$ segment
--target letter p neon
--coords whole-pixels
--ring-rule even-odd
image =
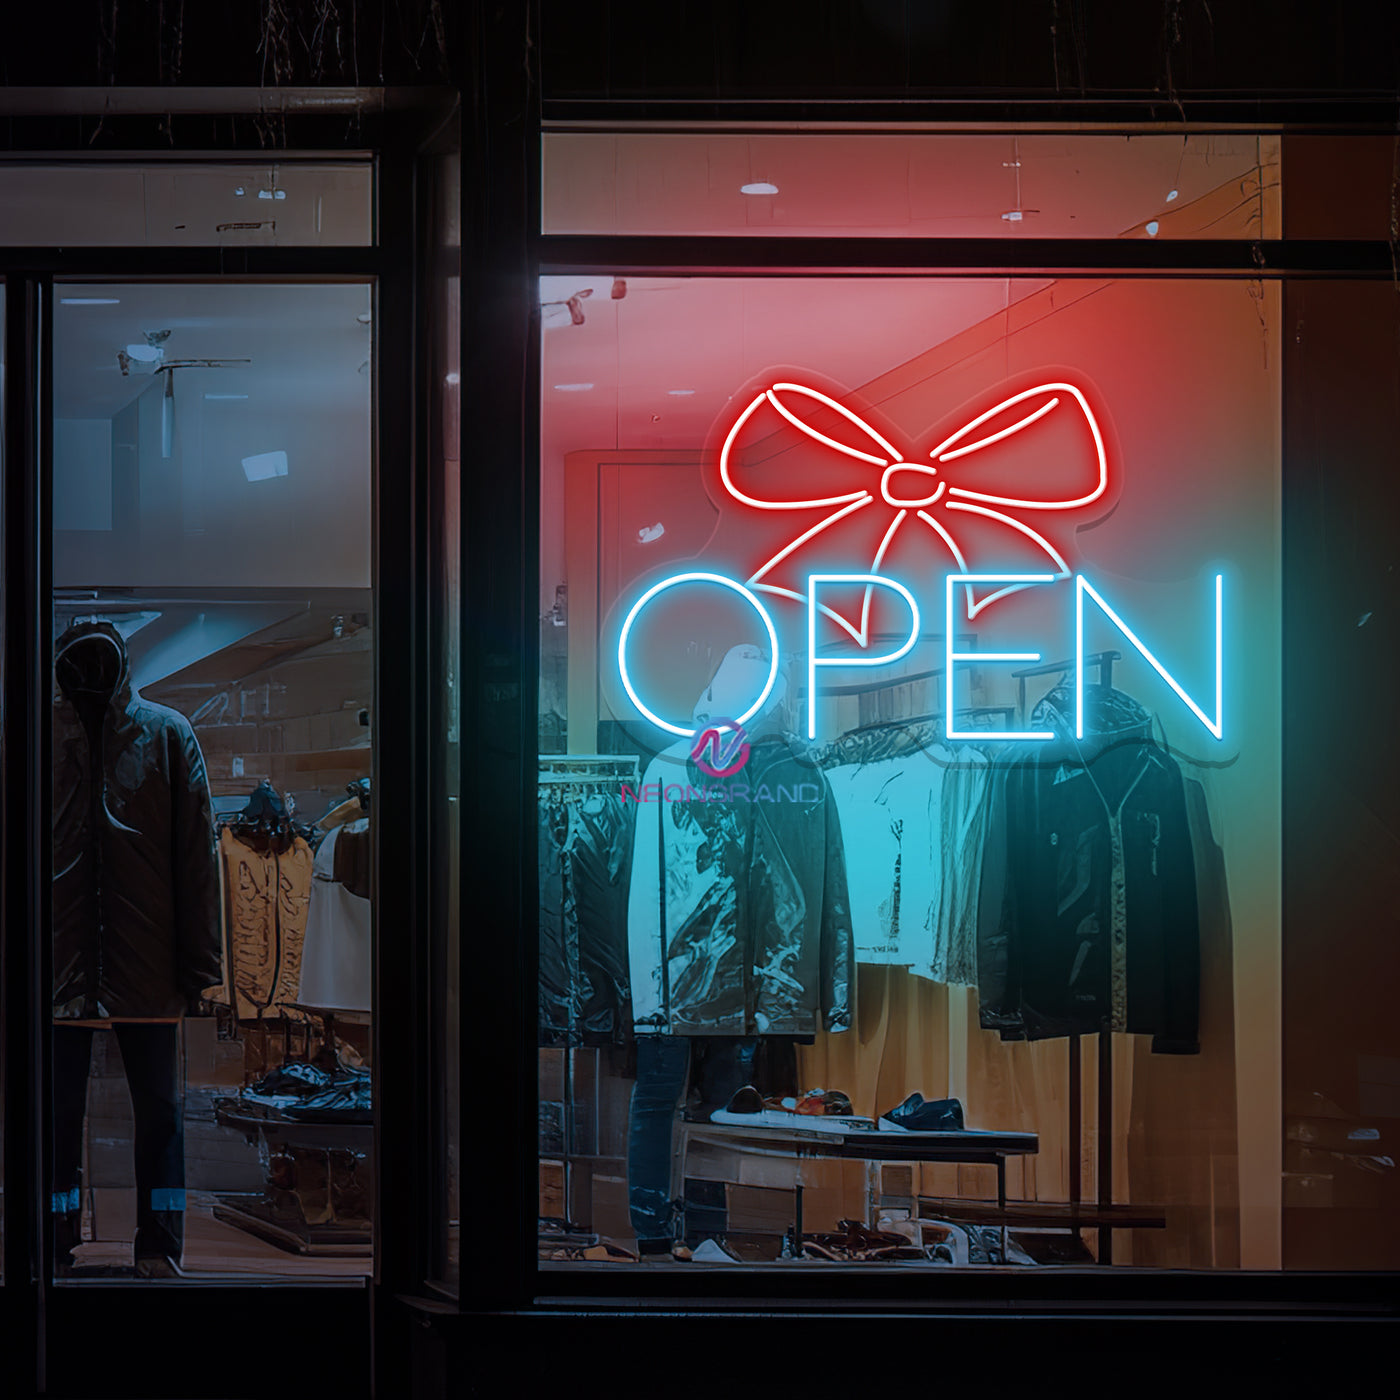
[[[893,663],[908,654],[917,642],[920,630],[920,614],[915,598],[904,585],[892,579],[872,574],[811,574],[807,579],[808,619],[808,662],[807,666],[808,714],[807,738],[816,738],[816,667],[874,666]],[[816,623],[818,608],[818,585],[831,583],[877,585],[891,589],[901,595],[909,605],[911,616],[911,630],[907,640],[897,651],[877,656],[833,657],[828,658],[818,657],[816,647]]]

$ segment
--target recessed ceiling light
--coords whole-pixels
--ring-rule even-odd
[[[1001,217],[1004,221],[1017,222],[1023,221],[1024,214],[1022,210],[1016,209],[1004,212]]]
[[[240,459],[246,477],[250,482],[288,476],[287,455],[285,451],[276,451],[267,453],[257,454]]]
[[[280,188],[265,188],[259,188],[257,197],[261,200],[283,200],[287,197],[285,190]]]
[[[163,350],[161,346],[148,343],[136,344],[127,344],[126,352],[130,359],[144,363],[153,363],[163,358]]]
[[[741,193],[748,195],[771,195],[779,193],[778,186],[770,182],[762,181],[749,183],[741,186]]]
[[[60,297],[60,304],[80,306],[85,305],[115,305],[120,304],[120,299],[116,298],[92,297]]]
[[[670,396],[693,396],[697,391],[693,389],[674,389],[667,391]]]
[[[233,192],[236,197],[244,197],[246,193],[245,187],[241,186],[235,187]]]
[[[594,389],[594,383],[570,383],[556,384],[552,386],[555,390],[563,392],[582,392]]]
[[[1159,230],[1159,225],[1158,221],[1154,220],[1148,222],[1145,226],[1147,234],[1151,237],[1155,237]]]
[[[1166,196],[1167,203],[1177,199],[1179,195],[1179,191],[1176,189],[1171,189]]]

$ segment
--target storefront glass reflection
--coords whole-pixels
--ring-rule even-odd
[[[56,1279],[365,1274],[370,1266],[373,1202],[371,791],[373,651],[370,563],[371,296],[367,285],[74,286],[55,294],[53,471],[54,539],[53,1267]]]

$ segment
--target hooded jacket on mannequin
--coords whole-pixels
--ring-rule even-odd
[[[132,688],[126,646],[110,621],[88,621],[71,626],[55,643],[54,750],[54,1004],[56,1017],[152,1018],[177,1016],[197,1006],[202,990],[222,980],[217,871],[211,802],[204,762],[192,727],[180,713],[145,700]]]
[[[826,778],[779,722],[784,688],[776,685],[764,712],[745,726],[749,755],[742,769],[729,778],[711,778],[690,761],[691,738],[663,751],[646,770],[641,791],[653,790],[661,799],[638,804],[628,922],[631,982],[636,1032],[681,1035],[801,1035],[849,1029],[854,1009],[854,952],[844,851],[836,805]],[[732,647],[692,713],[697,729],[734,718],[764,685],[770,661],[758,647]]]

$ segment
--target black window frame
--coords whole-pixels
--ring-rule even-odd
[[[344,90],[290,116],[267,118],[267,96],[254,90],[196,93],[197,116],[172,119],[134,97],[117,116],[62,94],[30,94],[36,110],[11,116],[1,147],[5,158],[40,165],[150,158],[200,163],[366,158],[374,178],[373,238],[361,247],[0,247],[0,275],[6,282],[5,470],[2,488],[4,561],[3,866],[5,1225],[0,1317],[7,1385],[17,1393],[243,1396],[275,1375],[278,1385],[364,1395],[407,1372],[398,1298],[423,1293],[438,1229],[442,1116],[435,1094],[430,938],[423,822],[433,770],[432,585],[428,562],[430,474],[425,448],[426,392],[418,377],[422,359],[420,211],[430,177],[426,151],[459,109],[455,90]],[[374,1029],[377,1084],[375,1258],[371,1278],[327,1284],[250,1277],[246,1283],[52,1284],[47,1196],[49,844],[32,834],[49,830],[49,609],[52,597],[52,305],[54,284],[70,279],[141,282],[364,281],[372,290],[376,336],[372,419],[376,886],[395,890],[395,926],[417,931],[406,949],[376,936]],[[90,1338],[141,1338],[136,1347],[88,1346]],[[242,1337],[233,1357],[217,1337]],[[83,147],[102,130],[102,151]]]
[[[520,1162],[514,1177],[506,1160],[475,1166],[475,1177],[502,1213],[521,1222],[511,1269],[498,1262],[476,1305],[549,1321],[562,1335],[601,1336],[603,1323],[644,1324],[654,1338],[684,1337],[683,1318],[800,1318],[814,1336],[834,1317],[956,1316],[969,1322],[1011,1312],[1048,1319],[1076,1312],[1086,1334],[1113,1320],[1143,1327],[1162,1314],[1267,1318],[1273,1340],[1286,1345],[1294,1321],[1342,1317],[1393,1322],[1396,1273],[1104,1270],[1055,1276],[919,1276],[918,1281],[860,1279],[859,1293],[838,1277],[793,1277],[777,1295],[770,1280],[746,1278],[740,1269],[688,1274],[672,1268],[641,1281],[632,1270],[543,1273],[537,1269],[531,1224],[536,1212],[535,992],[537,921],[533,822],[537,668],[533,603],[538,581],[540,376],[537,292],[539,275],[1016,275],[1225,278],[1294,281],[1318,279],[1391,280],[1394,250],[1387,242],[1295,239],[1170,241],[966,240],[549,235],[539,232],[540,143],[552,120],[612,131],[683,119],[738,130],[775,119],[801,120],[808,130],[829,124],[927,121],[957,129],[1002,122],[1001,130],[1202,130],[1221,125],[1290,133],[1394,135],[1393,114],[1372,100],[1260,98],[1175,104],[1168,111],[1148,101],[976,100],[877,102],[542,99],[527,69],[499,76],[496,90],[539,118],[535,128],[485,156],[480,171],[504,181],[515,203],[484,246],[498,280],[493,342],[509,372],[481,365],[481,383],[515,395],[481,424],[485,444],[521,466],[518,483],[464,484],[464,517],[478,519],[489,501],[496,525],[473,533],[473,566],[483,597],[506,594],[499,578],[511,575],[518,586],[492,615],[492,626],[516,643],[475,676],[480,691],[495,698],[476,713],[511,760],[491,770],[498,780],[516,771],[519,796],[493,786],[492,817],[479,805],[464,820],[464,873],[470,864],[486,927],[519,926],[521,943],[510,958],[494,949],[480,961],[482,976],[514,975],[517,993],[476,1027],[478,1053],[511,1049],[524,1070],[516,1075],[517,1100],[508,1138]],[[513,818],[519,855],[502,868],[482,856],[500,848],[487,825]],[[1299,639],[1287,630],[1298,587],[1285,593],[1285,672],[1299,666]],[[1304,523],[1284,512],[1284,553],[1305,554]],[[519,545],[501,533],[513,519],[522,523]],[[499,306],[513,302],[516,324],[506,327]],[[528,172],[523,192],[517,182],[522,158]],[[513,713],[502,687],[519,695]],[[566,1330],[589,1321],[593,1332]]]

